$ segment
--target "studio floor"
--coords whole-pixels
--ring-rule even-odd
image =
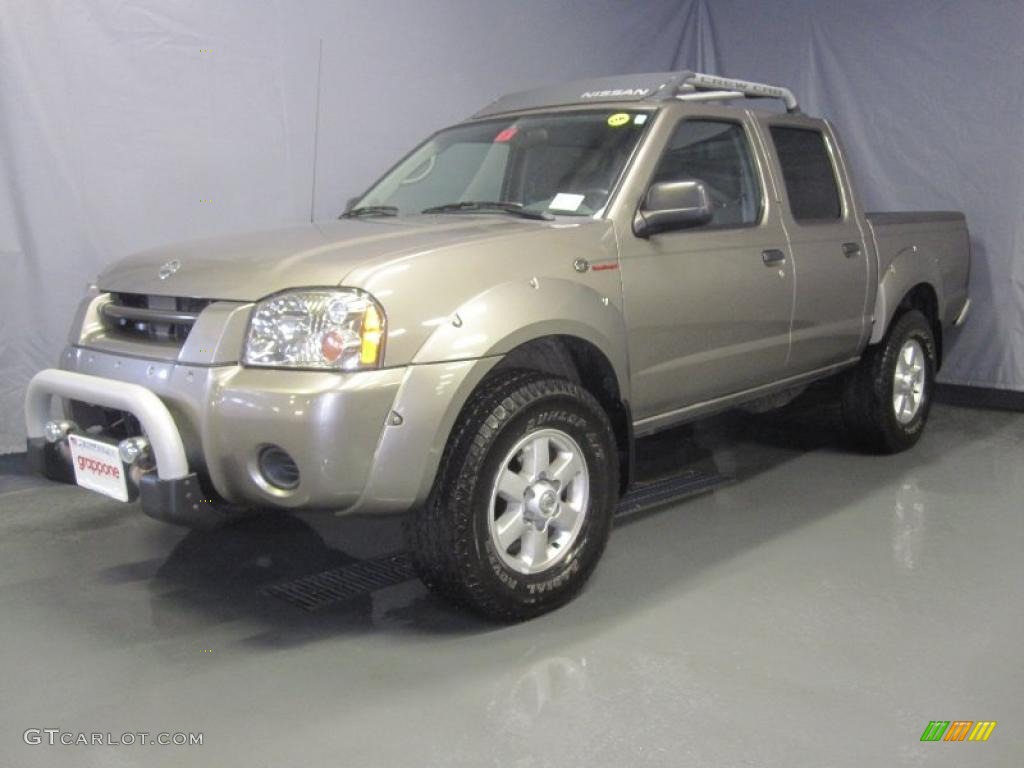
[[[224,766],[772,766],[1019,765],[1024,749],[1024,556],[1024,415],[937,405],[923,441],[912,452],[885,459],[846,452],[825,416],[804,412],[758,418],[727,416],[659,438],[644,450],[656,457],[686,445],[684,461],[711,466],[733,481],[676,505],[619,519],[600,569],[578,600],[550,616],[514,627],[492,626],[448,609],[413,579],[308,611],[267,588],[401,550],[397,521],[346,519],[314,514],[268,516],[219,532],[189,532],[151,521],[137,510],[83,491],[22,476],[16,458],[0,459],[0,722],[0,766],[212,765]],[[202,746],[57,746],[24,744],[23,733],[32,728],[74,733],[202,732]],[[919,739],[930,720],[997,720],[987,743],[921,743]]]

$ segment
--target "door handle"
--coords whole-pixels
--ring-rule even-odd
[[[847,242],[842,245],[842,251],[847,258],[851,258],[857,256],[861,253],[861,247],[860,243],[854,242]]]
[[[768,249],[763,251],[762,252],[762,260],[765,266],[772,266],[784,262],[786,257],[784,251],[777,249]]]

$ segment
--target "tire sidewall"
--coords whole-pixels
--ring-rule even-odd
[[[500,429],[488,447],[478,474],[479,479],[471,497],[474,542],[477,558],[482,566],[480,576],[488,590],[520,605],[560,603],[572,596],[586,580],[599,559],[608,536],[615,499],[613,488],[615,455],[606,423],[584,404],[570,397],[545,397],[527,406]],[[496,551],[489,529],[490,499],[493,483],[509,451],[525,435],[541,429],[555,429],[565,432],[579,445],[589,473],[589,502],[583,525],[567,554],[548,570],[537,574],[522,574],[505,564]]]

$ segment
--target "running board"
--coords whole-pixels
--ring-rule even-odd
[[[704,471],[696,469],[688,469],[678,474],[635,485],[620,500],[614,516],[620,518],[651,510],[687,499],[696,495],[712,491],[732,482],[732,478],[721,474],[716,471]]]

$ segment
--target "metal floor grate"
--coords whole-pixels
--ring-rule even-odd
[[[396,585],[415,578],[411,561],[406,553],[397,553],[379,558],[367,560],[309,575],[287,582],[269,586],[263,590],[266,594],[278,597],[308,611],[313,611],[371,593],[383,588]]]
[[[312,612],[369,594],[384,588],[397,585],[416,577],[408,554],[403,552],[353,563],[266,587],[262,591],[305,610]],[[718,473],[698,470],[687,470],[680,474],[640,484],[621,499],[616,511],[617,518],[658,507],[709,491],[728,483],[731,479]]]

